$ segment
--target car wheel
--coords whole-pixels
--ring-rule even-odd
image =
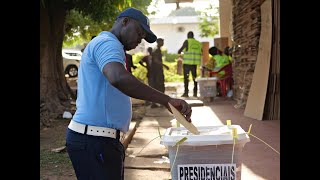
[[[69,76],[70,77],[76,77],[78,74],[78,67],[75,65],[71,65],[67,67],[66,72]]]

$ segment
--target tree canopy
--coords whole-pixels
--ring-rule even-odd
[[[66,9],[68,10],[66,17],[65,28],[65,34],[63,42],[63,46],[73,46],[71,45],[82,43],[90,40],[92,36],[96,35],[103,30],[108,30],[111,28],[114,21],[117,15],[123,10],[129,7],[134,7],[141,10],[144,13],[148,15],[147,8],[150,4],[152,0],[65,0]]]
[[[76,98],[74,91],[70,88],[65,76],[65,72],[62,59],[62,49],[64,43],[66,45],[74,43],[78,45],[77,40],[89,41],[93,35],[97,35],[101,30],[109,30],[115,20],[116,16],[123,10],[129,7],[134,7],[139,9],[143,12],[147,14],[147,8],[151,2],[151,0],[40,0],[40,125],[47,125],[51,118],[51,113],[53,117],[58,117],[59,113],[61,115],[65,110],[70,108],[70,100]]]
[[[209,7],[205,9],[205,10],[199,18],[201,23],[199,24],[200,32],[201,30],[200,36],[203,37],[212,37],[219,33],[219,27],[218,20],[218,16],[215,15],[218,10],[218,8],[211,5]]]

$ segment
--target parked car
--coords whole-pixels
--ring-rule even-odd
[[[63,61],[63,65],[65,70],[65,74],[68,74],[70,78],[71,77],[77,77],[78,75],[78,69],[79,67],[82,54],[83,53],[79,50],[67,49],[63,49],[62,52]]]

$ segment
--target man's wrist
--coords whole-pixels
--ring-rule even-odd
[[[160,103],[160,104],[165,105],[167,105],[169,102],[171,98],[171,97],[165,94],[164,93],[164,97],[160,99],[163,101],[161,102]]]

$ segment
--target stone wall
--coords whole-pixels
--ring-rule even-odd
[[[260,1],[254,0],[233,0],[233,7],[232,11],[233,21],[233,36],[234,40],[233,45],[234,49],[232,54],[234,59],[233,70],[234,85],[233,88],[234,93],[234,98],[237,102],[236,108],[245,108],[246,103],[251,84],[257,58],[259,41],[261,26]]]

